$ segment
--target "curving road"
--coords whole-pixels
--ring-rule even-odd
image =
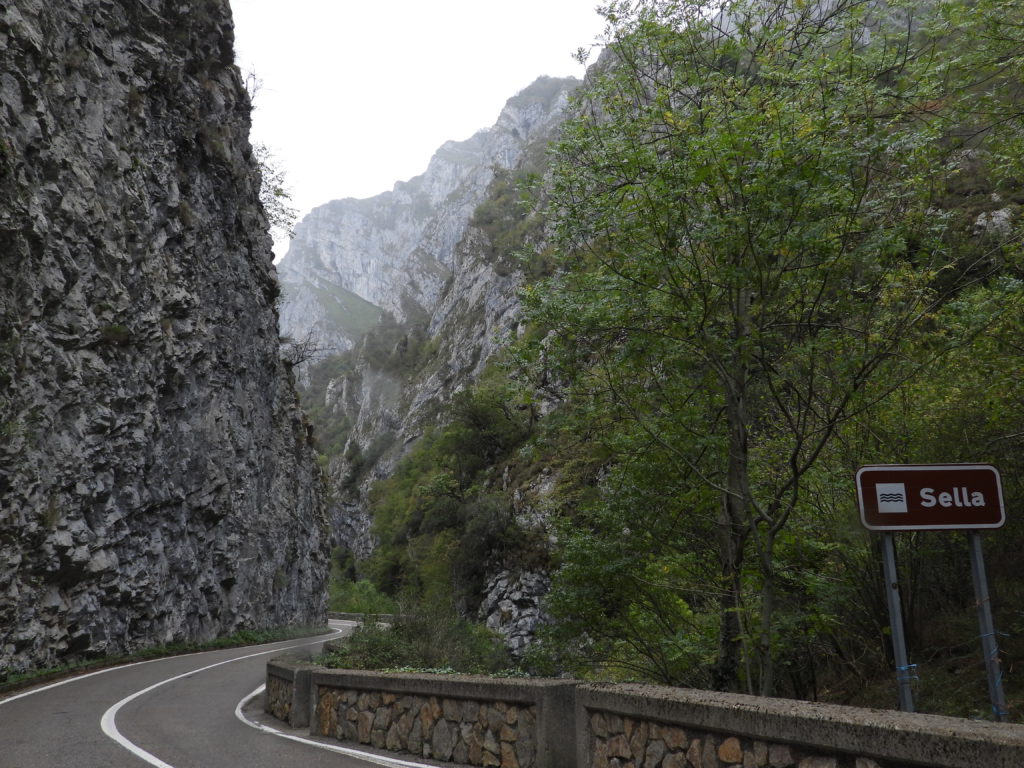
[[[261,724],[259,687],[265,678],[265,661],[288,650],[316,652],[324,640],[348,632],[355,623],[331,620],[333,635],[257,646],[192,654],[111,668],[50,684],[0,699],[0,768],[181,768],[364,768],[381,765],[414,768],[424,765],[317,742],[297,732],[284,732],[276,721]]]

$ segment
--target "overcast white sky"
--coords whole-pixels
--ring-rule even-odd
[[[590,47],[605,26],[595,10],[600,0],[245,0],[230,0],[235,20],[237,61],[244,72],[252,68],[264,83],[255,103],[253,138],[268,145],[286,174],[300,218],[315,206],[343,197],[368,197],[390,189],[394,183],[422,173],[434,151],[447,140],[461,140],[494,123],[505,101],[541,75],[582,77],[583,69],[572,57],[579,47]],[[275,250],[282,256],[287,243],[277,243]]]

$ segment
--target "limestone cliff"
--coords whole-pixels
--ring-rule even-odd
[[[311,330],[330,348],[351,350],[323,392],[315,392],[313,406],[323,424],[344,425],[344,442],[331,451],[330,473],[337,491],[330,512],[336,540],[364,558],[372,548],[365,493],[374,480],[389,475],[398,459],[427,426],[439,420],[452,395],[476,380],[489,358],[516,328],[522,273],[512,256],[492,241],[481,207],[501,188],[505,193],[503,213],[519,217],[513,176],[544,169],[544,153],[561,121],[577,80],[542,78],[508,101],[494,126],[463,142],[448,142],[436,153],[424,175],[396,185],[394,190],[367,200],[338,200],[316,209],[296,228],[296,237],[280,266],[285,293],[281,327],[300,339]],[[365,339],[350,330],[353,322],[331,324],[329,317],[352,318],[341,309],[353,293],[387,312],[384,323]]]
[[[258,203],[259,178],[248,143],[249,103],[233,60],[233,33],[227,0],[120,2],[113,0],[16,0],[0,4],[0,588],[0,678],[4,672],[175,640],[203,640],[231,630],[323,620],[325,607],[326,529],[321,482],[287,365],[282,362],[275,307],[278,291],[265,216]]]
[[[448,141],[435,154],[424,173],[373,198],[335,200],[313,210],[297,226],[287,254],[279,266],[285,297],[282,308],[282,330],[294,338],[305,338],[310,331],[331,351],[348,350],[379,318],[379,308],[392,314],[398,322],[428,319],[435,328],[440,323],[437,308],[459,293],[460,272],[464,269],[457,252],[475,208],[484,201],[495,174],[518,167],[530,147],[542,146],[560,120],[570,92],[578,82],[573,79],[542,78],[507,102],[495,125],[462,142]]]

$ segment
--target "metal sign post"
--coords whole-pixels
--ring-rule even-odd
[[[914,712],[913,696],[910,684],[913,677],[908,661],[902,617],[901,603],[895,559],[893,533],[885,532],[882,537],[883,553],[883,571],[886,584],[886,590],[894,655],[897,673],[897,679],[900,711]]]
[[[860,468],[855,477],[862,524],[868,529],[883,532],[883,563],[901,710],[911,712],[913,707],[910,685],[914,665],[908,665],[892,536],[894,531],[925,530],[969,530],[971,568],[990,697],[994,714],[998,721],[1005,721],[1008,715],[999,666],[998,652],[984,567],[979,529],[999,529],[1006,521],[999,471],[994,466],[975,464],[953,464],[949,465],[875,465]]]
[[[983,558],[980,533],[972,531],[969,535],[971,567],[981,635],[983,653],[987,676],[990,699],[995,717],[1000,722],[1005,722],[1008,715],[1006,700],[1003,688],[997,644],[992,616]]]

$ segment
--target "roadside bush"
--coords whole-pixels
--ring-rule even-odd
[[[364,623],[333,652],[323,657],[322,662],[328,667],[358,669],[395,669],[440,670],[479,674],[496,673],[506,670],[511,661],[499,638],[484,626],[478,625],[458,616],[452,606],[436,602],[418,602],[400,613],[391,627],[383,627],[375,623]]]
[[[378,590],[373,583],[360,577],[355,566],[355,562],[351,552],[341,547],[333,549],[329,583],[328,610],[340,612],[372,614],[391,614],[396,612],[397,605],[394,599]]]
[[[345,578],[337,578],[332,574],[329,593],[329,610],[339,612],[373,614],[390,614],[396,610],[396,604],[393,599],[377,590],[375,586],[368,580],[353,581]]]

